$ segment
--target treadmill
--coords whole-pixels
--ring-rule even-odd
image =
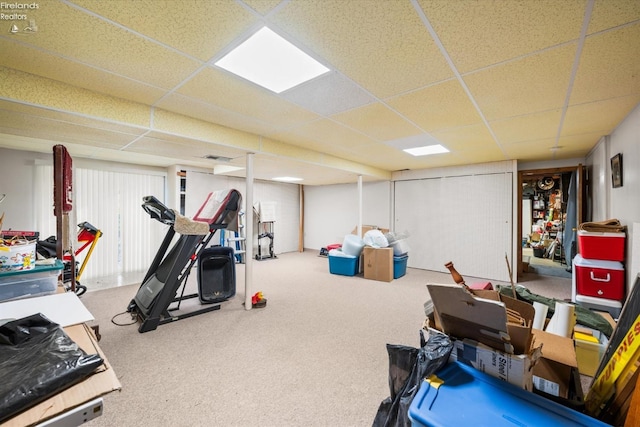
[[[236,189],[211,192],[193,218],[189,219],[170,209],[153,196],[144,196],[142,207],[152,218],[170,226],[136,294],[127,307],[127,311],[136,316],[140,324],[138,331],[142,333],[154,330],[160,325],[216,310],[220,308],[220,303],[227,300],[235,295],[235,262],[232,249],[223,247],[206,247],[218,229],[237,228],[237,215],[240,209],[242,196]],[[198,280],[198,293],[184,295],[187,279],[193,266],[204,252],[205,261],[199,265]],[[179,310],[181,301],[199,297],[201,308],[179,314],[170,312]],[[180,235],[172,246],[175,234]]]

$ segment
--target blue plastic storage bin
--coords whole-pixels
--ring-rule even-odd
[[[32,270],[26,270],[4,271],[0,272],[0,301],[37,296],[42,296],[56,292],[58,284],[58,277],[62,272],[64,265],[61,260],[55,260],[55,263],[51,265],[36,265]]]
[[[406,271],[408,256],[406,253],[405,255],[399,256],[395,256],[393,257],[394,267],[394,272],[393,276],[395,280],[396,279],[405,275]]]
[[[494,427],[507,426],[535,427],[544,426],[584,426],[603,427],[608,425],[598,420],[528,391],[523,390],[504,381],[499,380],[460,362],[452,362],[435,375],[444,382],[437,389],[427,381],[423,381],[418,392],[411,403],[408,414],[413,426],[425,427],[478,426]]]
[[[358,257],[352,256],[336,256],[329,254],[329,270],[331,274],[335,274],[349,276],[354,276],[358,271]]]

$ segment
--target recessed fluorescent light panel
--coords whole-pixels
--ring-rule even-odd
[[[302,181],[302,178],[283,176],[285,177],[277,177],[271,178],[275,181],[288,182],[295,182]]]
[[[420,156],[437,154],[450,152],[449,150],[439,144],[435,144],[437,145],[433,145],[411,148],[402,150],[414,156]]]
[[[215,65],[274,92],[279,93],[312,79],[329,71],[329,69],[268,28],[264,27],[215,63]]]

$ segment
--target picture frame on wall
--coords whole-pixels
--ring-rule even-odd
[[[615,188],[622,187],[623,183],[623,172],[622,155],[623,154],[619,153],[611,158],[611,165],[612,187]]]

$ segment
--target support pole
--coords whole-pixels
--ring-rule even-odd
[[[252,307],[252,278],[254,257],[253,256],[253,226],[254,222],[253,199],[253,159],[254,153],[247,153],[246,160],[246,174],[245,209],[245,297],[245,310],[250,310]]]

